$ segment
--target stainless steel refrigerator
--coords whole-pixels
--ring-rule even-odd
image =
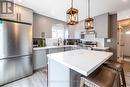
[[[27,76],[31,74],[32,74],[33,70],[32,65],[32,25],[28,24],[20,23],[12,21],[2,20],[0,20],[0,85],[2,85],[19,79]]]

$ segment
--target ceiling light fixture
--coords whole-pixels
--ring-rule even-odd
[[[94,19],[90,17],[90,12],[91,14],[90,9],[90,0],[88,0],[88,11],[87,9],[88,13],[88,16],[85,20],[85,28],[86,30],[90,30],[94,28],[93,26],[94,22],[93,24],[94,20]]]
[[[69,25],[74,25],[78,23],[78,10],[74,8],[73,7],[73,0],[71,0],[71,8],[67,10],[66,14],[67,14],[66,18],[68,26]]]

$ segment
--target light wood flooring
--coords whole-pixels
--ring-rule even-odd
[[[127,87],[130,87],[130,62],[124,62],[124,68],[125,76]]]

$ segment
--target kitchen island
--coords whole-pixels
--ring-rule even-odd
[[[73,70],[85,76],[87,76],[91,73],[101,65],[113,55],[113,53],[107,52],[93,51],[81,49],[77,50],[75,50],[63,52],[50,54],[46,55],[48,56],[48,87],[71,87],[70,84],[71,84],[70,81],[71,77],[70,70]]]

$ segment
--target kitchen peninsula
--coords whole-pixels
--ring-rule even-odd
[[[71,87],[70,84],[70,79],[71,73],[70,75],[70,70],[73,70],[85,76],[87,76],[91,73],[101,65],[113,55],[113,53],[107,52],[93,51],[81,49],[77,50],[75,50],[63,52],[50,54],[46,55],[48,56],[48,87]]]

